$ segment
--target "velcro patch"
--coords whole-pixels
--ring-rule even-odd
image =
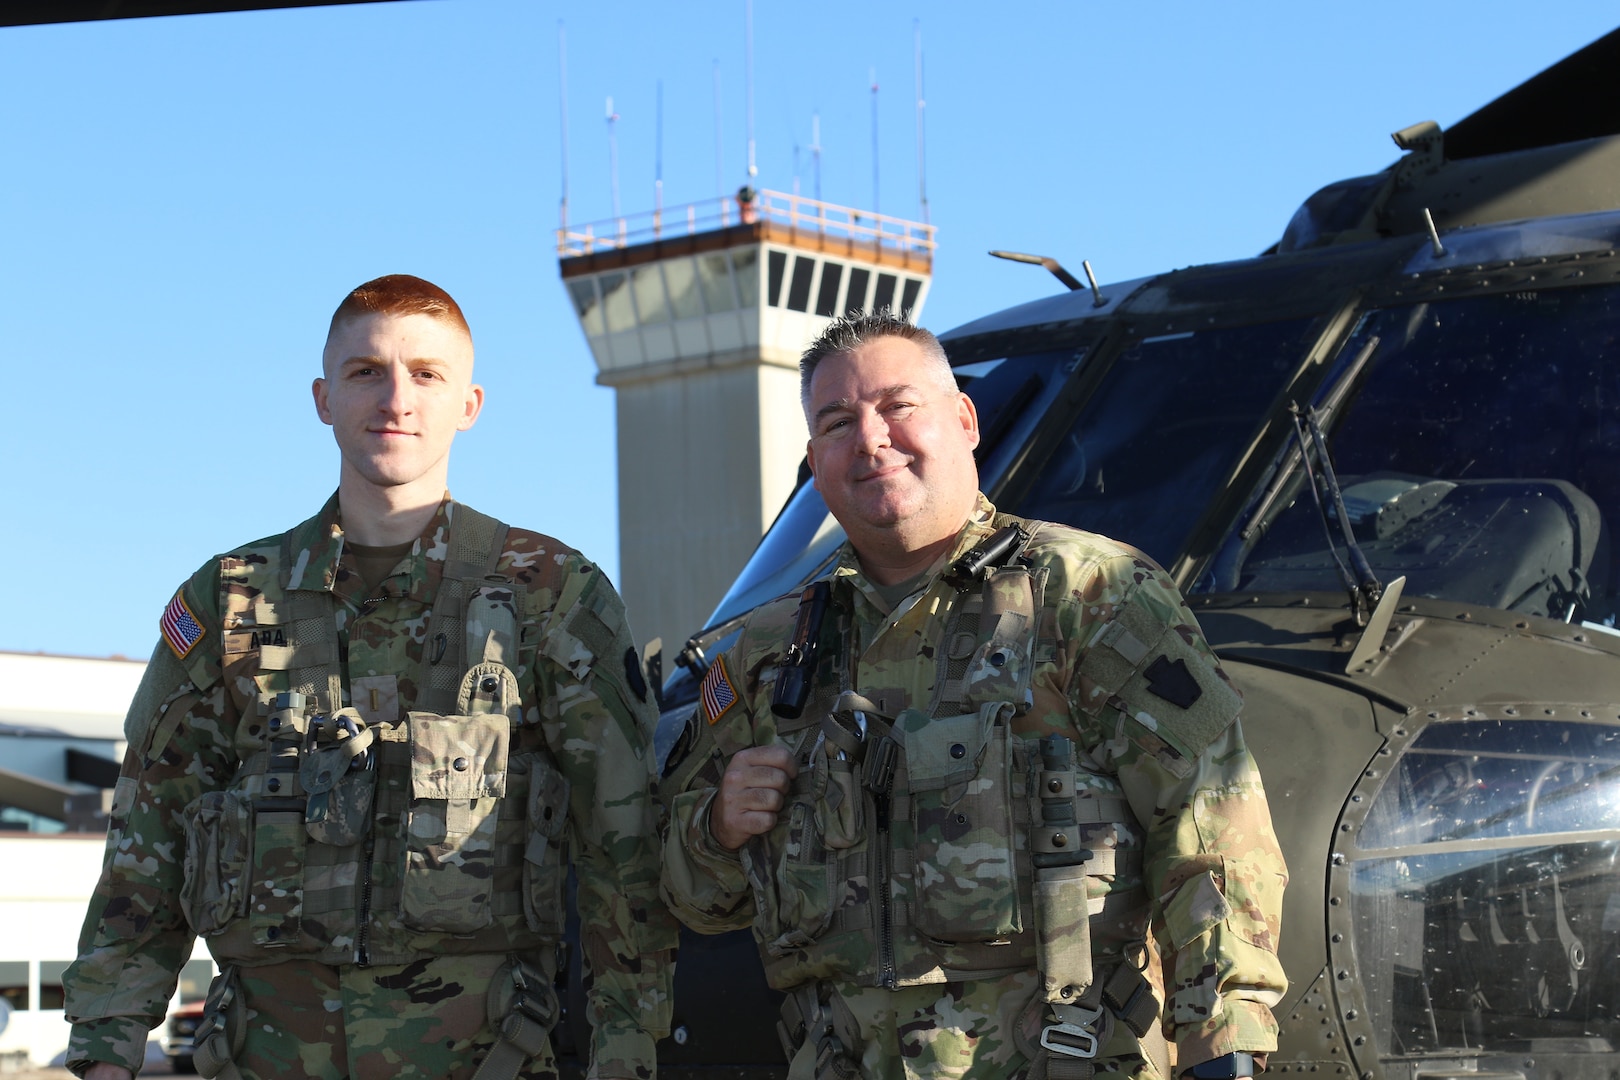
[[[182,591],[176,593],[160,619],[160,633],[178,659],[185,659],[205,635],[206,631],[185,602]]]
[[[639,701],[645,703],[647,699],[647,686],[639,657],[634,647],[628,647],[624,655],[624,662],[627,684],[628,688],[635,694]]]

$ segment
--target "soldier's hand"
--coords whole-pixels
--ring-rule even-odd
[[[96,1062],[89,1067],[84,1075],[84,1080],[132,1080],[133,1074],[128,1069],[116,1064],[105,1062]]]
[[[775,825],[791,781],[797,774],[797,766],[791,754],[779,745],[742,749],[731,760],[721,781],[710,811],[710,829],[715,841],[728,851],[738,850],[753,836],[769,832]]]

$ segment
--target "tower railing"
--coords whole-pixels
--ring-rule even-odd
[[[798,236],[838,239],[905,256],[921,256],[931,260],[936,243],[933,225],[781,192],[762,190],[746,201],[727,196],[574,226],[563,225],[557,229],[557,252],[563,259],[754,223],[787,229],[790,241]]]

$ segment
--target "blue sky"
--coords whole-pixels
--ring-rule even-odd
[[[624,211],[652,207],[657,82],[663,80],[665,206],[716,195],[713,78],[720,62],[726,188],[745,179],[743,3],[541,3],[536,0],[414,0],[347,7],[0,29],[0,280],[9,405],[1,439],[13,491],[0,541],[0,649],[145,657],[168,596],[212,552],[283,529],[313,512],[336,485],[336,451],[309,403],[327,317],[348,288],[382,272],[417,272],[451,289],[471,319],[489,402],[476,428],[458,441],[451,477],[457,496],[507,520],[555,533],[617,571],[613,407],[558,283],[553,237],[561,191],[557,26],[567,31],[572,220],[611,215],[605,97],[615,98]],[[1425,118],[1448,125],[1614,26],[1613,5],[1593,2],[1019,4],[843,2],[792,5],[755,0],[756,135],[761,187],[792,190],[796,144],[807,195],[812,113],[821,114],[823,197],[863,207],[873,199],[870,70],[878,75],[880,210],[918,213],[912,26],[920,18],[926,65],[927,192],[940,246],[925,322],[940,330],[1059,288],[1044,272],[986,258],[992,246],[1091,260],[1104,282],[1259,252],[1276,238],[1301,199],[1326,182],[1382,168],[1398,155],[1387,133]]]

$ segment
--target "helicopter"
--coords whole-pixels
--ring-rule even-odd
[[[980,485],[999,508],[1124,539],[1163,564],[1181,587],[1225,669],[1244,694],[1243,729],[1262,772],[1290,873],[1279,953],[1290,980],[1269,1071],[1380,1080],[1451,1077],[1545,1080],[1613,1076],[1620,1067],[1620,573],[1613,529],[1620,517],[1620,122],[1612,72],[1620,69],[1620,30],[1603,37],[1448,129],[1426,121],[1393,134],[1401,155],[1386,171],[1329,184],[1302,203],[1275,244],[1259,256],[1089,288],[1047,256],[999,253],[1050,268],[1071,290],[988,315],[940,336],[954,369],[981,416]],[[750,936],[684,934],[676,978],[675,1034],[659,1046],[665,1076],[783,1076],[774,995],[766,988]],[[802,469],[799,485],[709,621],[683,648],[660,695],[659,752],[666,755],[693,711],[700,678],[756,606],[826,574],[843,536]]]

